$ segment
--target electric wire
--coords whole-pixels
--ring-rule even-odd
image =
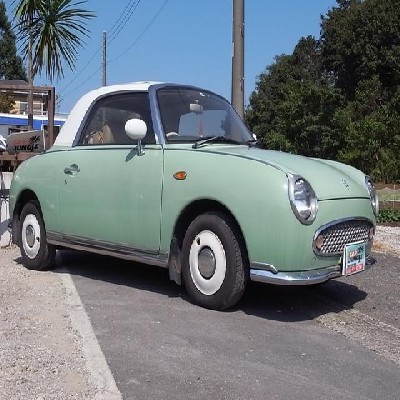
[[[141,1],[142,0],[137,0],[131,4],[131,6],[124,16],[124,17],[115,32],[109,34],[108,42],[109,44],[115,40],[119,35],[131,18],[139,5]]]
[[[113,35],[114,32],[117,28],[118,24],[124,16],[125,14],[132,5],[133,2],[137,0],[128,0],[127,4],[126,5],[122,11],[119,16],[111,27],[108,31],[109,36],[110,35]]]
[[[154,23],[166,6],[169,0],[165,0],[161,6],[156,13],[145,27],[132,43],[121,53],[116,57],[111,60],[106,62],[107,66],[112,63],[113,63],[121,58],[132,49],[147,32]],[[102,67],[100,65],[97,69],[77,85],[71,90],[63,95],[62,97],[66,97],[72,93],[77,89],[86,83],[92,78],[100,71]],[[60,91],[60,94],[64,92],[77,78],[89,64],[95,56],[101,49],[101,46],[92,57],[82,71],[74,77],[72,81],[65,87]],[[132,7],[134,1],[136,1],[132,14],[128,19],[124,25],[124,27],[133,14],[141,0],[135,0],[129,1],[123,12]],[[114,31],[114,35],[118,35],[120,33],[120,29],[119,31]],[[115,22],[112,28],[117,24]],[[121,19],[121,14],[118,20]],[[114,36],[114,40],[116,36]]]
[[[111,60],[107,62],[107,65],[116,61],[122,57],[129,51],[130,51],[133,46],[142,38],[152,25],[161,13],[166,6],[169,0],[165,0],[161,7],[160,8],[150,21],[143,30],[137,37],[126,49],[126,50],[116,57]]]
[[[102,48],[103,47],[99,47],[93,54],[87,63],[81,69],[78,73],[74,74],[74,77],[70,80],[68,84],[66,85],[59,91],[58,96],[62,97],[61,95],[63,94],[65,90],[69,88],[78,78],[86,69],[91,63]]]
[[[110,29],[111,40],[115,40],[116,38],[125,26],[133,14],[139,4],[141,0],[129,0],[121,13]],[[71,91],[66,94],[63,92],[73,84],[92,62],[98,54],[102,49],[102,46],[99,46],[87,62],[74,76],[67,85],[66,85],[60,90],[58,95],[61,99],[71,93]],[[85,81],[80,83],[78,87],[87,82],[90,79],[85,79]],[[91,75],[90,74],[90,78],[96,74],[99,69],[97,69],[96,72]],[[120,24],[119,24],[122,20],[122,28]]]

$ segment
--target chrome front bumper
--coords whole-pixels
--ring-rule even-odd
[[[321,283],[334,278],[342,277],[340,265],[336,265],[322,269],[297,272],[276,272],[258,269],[250,269],[250,279],[253,281],[278,285],[308,285]],[[376,261],[372,256],[368,256],[366,260],[366,269],[367,269],[374,265]]]

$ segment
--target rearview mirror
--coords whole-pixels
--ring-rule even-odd
[[[197,103],[191,103],[190,106],[190,111],[196,114],[202,114],[203,112],[203,106]]]
[[[146,135],[147,131],[147,127],[146,122],[140,119],[131,119],[126,122],[125,126],[125,130],[126,134],[130,139],[139,141],[138,142],[137,144],[138,148],[138,155],[140,156],[144,154],[141,141]]]

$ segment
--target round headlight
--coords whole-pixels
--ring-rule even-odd
[[[292,209],[297,218],[301,223],[306,224],[311,224],[315,220],[317,212],[318,205],[316,196],[314,191],[309,182],[303,178],[299,176],[289,176],[289,198]]]
[[[374,185],[370,177],[368,176],[365,177],[365,182],[370,196],[371,202],[372,207],[375,215],[377,216],[379,212],[379,201],[377,193]]]

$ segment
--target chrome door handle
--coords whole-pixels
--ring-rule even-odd
[[[70,175],[74,175],[81,171],[80,170],[77,164],[71,164],[70,166],[65,168],[64,171],[65,174]]]

